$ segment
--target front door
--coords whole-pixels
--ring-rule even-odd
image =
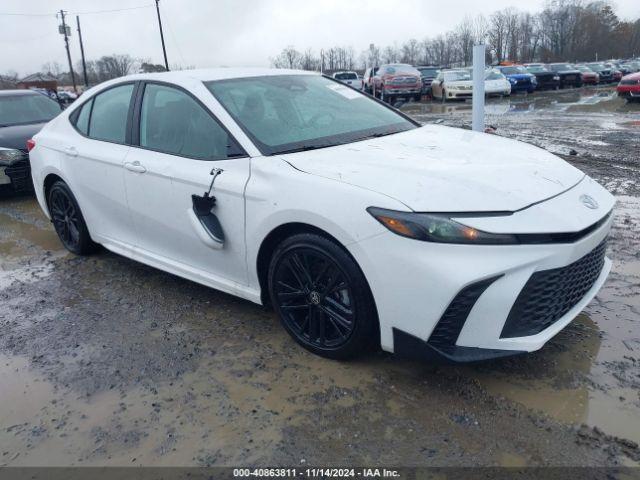
[[[160,263],[195,279],[202,278],[228,291],[239,285],[247,285],[244,230],[245,214],[244,190],[250,175],[250,160],[235,141],[205,107],[190,94],[178,87],[150,82],[141,90],[134,128],[134,145],[125,158],[125,182],[129,207],[137,232],[137,249],[139,254],[155,263]],[[205,227],[194,219],[192,195],[202,196],[209,188],[213,168],[223,169],[223,173],[216,179],[214,193],[217,203],[213,211],[220,221],[225,237],[224,244],[219,245],[211,241]]]

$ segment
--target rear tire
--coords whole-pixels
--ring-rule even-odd
[[[75,197],[65,182],[58,180],[51,187],[48,192],[47,199],[48,205],[54,228],[64,247],[71,252],[77,255],[87,255],[96,251],[98,246],[91,238],[87,226]]]
[[[356,263],[341,246],[326,237],[311,233],[302,233],[293,236],[283,241],[273,254],[268,271],[268,285],[271,302],[285,329],[301,346],[318,355],[333,359],[345,359],[352,358],[372,349],[378,339],[378,320],[373,298],[364,275]]]

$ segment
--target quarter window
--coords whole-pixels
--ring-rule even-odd
[[[157,84],[146,84],[142,104],[140,119],[140,146],[162,152],[203,160],[220,160],[244,155],[240,148],[221,125],[192,97],[179,89]]]
[[[125,143],[126,136],[127,120],[131,98],[134,86],[133,84],[128,84],[116,87],[108,90],[95,96],[93,103],[88,134],[91,138],[118,143]],[[77,122],[80,123],[80,117]],[[85,112],[81,112],[81,116]]]
[[[79,112],[76,116],[75,121],[75,125],[78,130],[84,135],[88,135],[89,127],[89,121],[91,109],[93,102],[93,98],[87,102],[81,107]]]

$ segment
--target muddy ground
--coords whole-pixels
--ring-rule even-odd
[[[300,465],[393,465],[397,466],[498,465],[640,465],[640,106],[628,106],[605,88],[493,100],[488,104],[489,122],[503,135],[529,141],[560,154],[602,182],[618,197],[615,225],[609,247],[614,269],[602,292],[574,322],[539,352],[516,358],[468,366],[438,366],[410,362],[381,352],[347,364],[325,360],[307,353],[288,338],[272,311],[153,269],[105,251],[81,259],[65,252],[32,198],[0,199],[0,465]],[[402,108],[420,121],[465,126],[470,122],[470,104],[408,104]]]

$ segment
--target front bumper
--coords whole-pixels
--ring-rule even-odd
[[[0,166],[0,194],[13,194],[30,193],[34,191],[29,160],[28,158],[14,162],[8,166]]]
[[[610,216],[603,224],[573,243],[533,244],[494,246],[441,244],[411,240],[386,232],[350,246],[350,250],[362,268],[372,290],[379,316],[382,349],[424,359],[443,358],[450,361],[476,361],[538,350],[577,316],[593,298],[605,282],[611,267],[611,261],[602,254],[600,266],[583,290],[560,310],[560,316],[549,321],[538,321],[534,313],[532,330],[515,329],[517,337],[509,333],[507,322],[528,282],[539,273],[568,268],[598,248],[607,237],[613,220]],[[567,212],[561,208],[565,194],[510,216],[508,229],[514,228],[522,217],[522,228],[532,227],[529,218],[544,218],[544,212]],[[613,198],[602,188],[589,190],[588,185],[582,185],[601,205],[600,217],[613,206]],[[570,191],[572,201],[577,191]]]
[[[617,87],[617,92],[619,96],[626,98],[640,98],[640,85],[630,86],[622,85]]]

